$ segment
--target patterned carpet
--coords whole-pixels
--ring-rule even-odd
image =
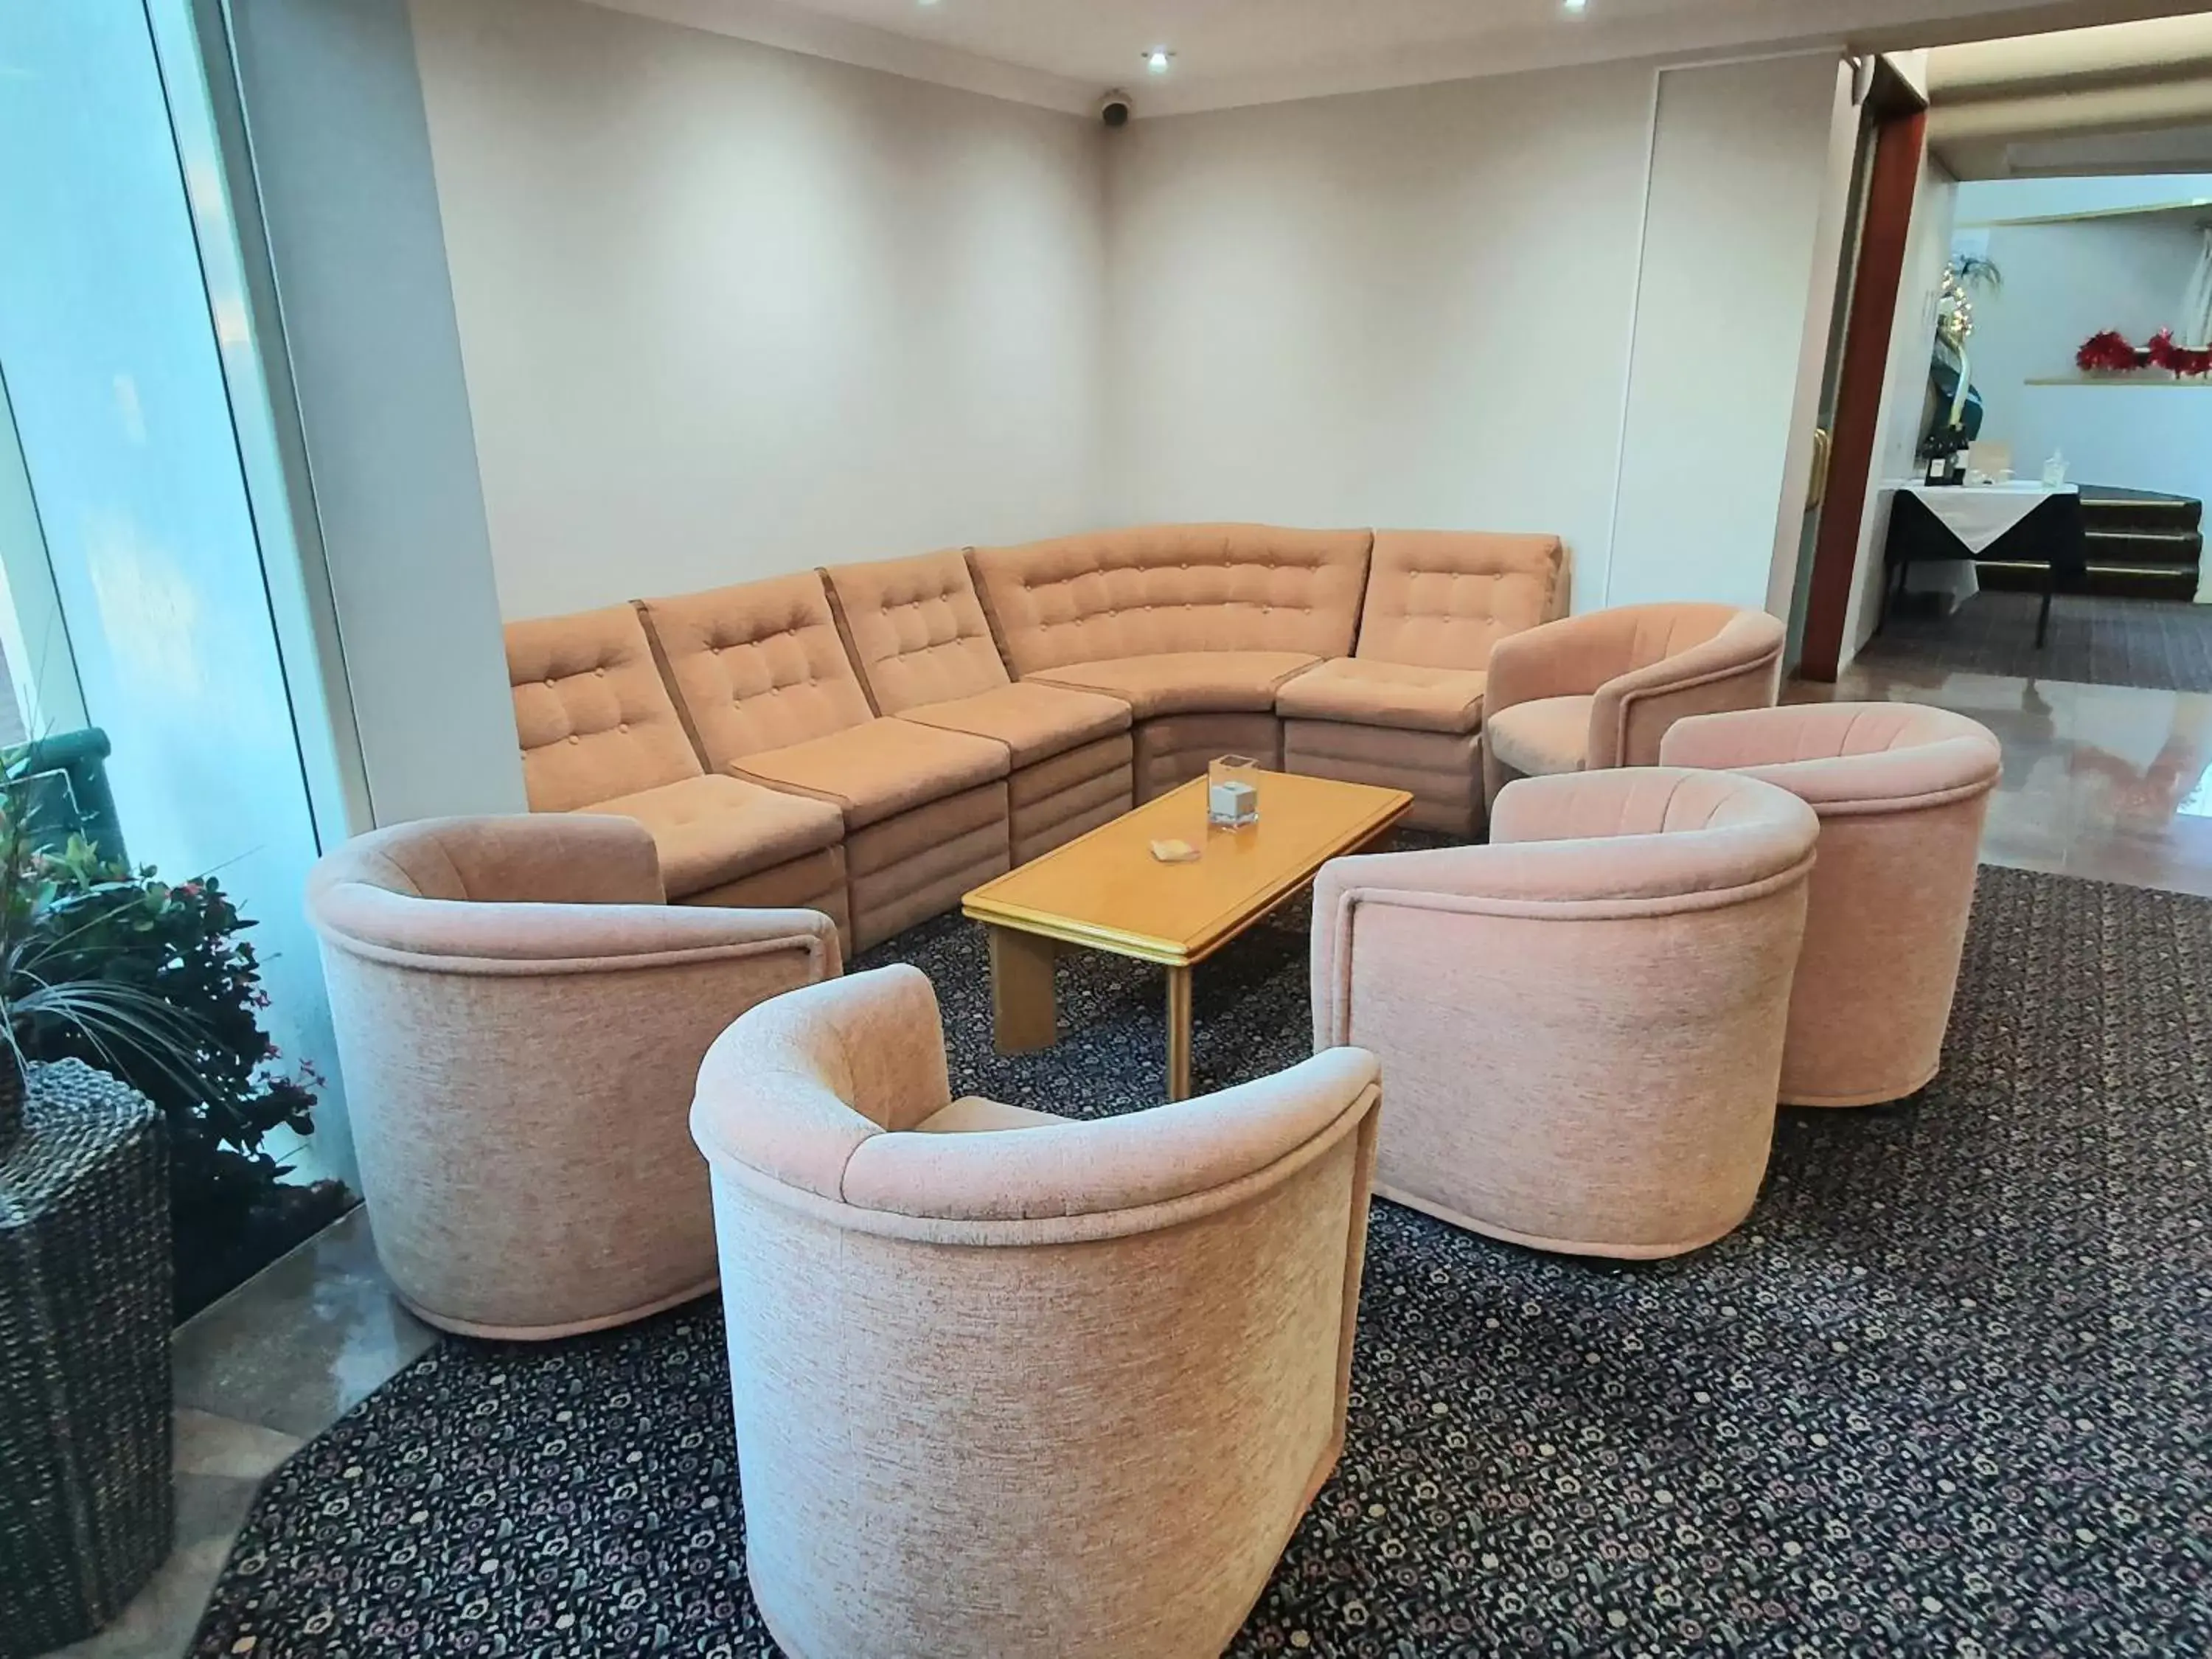
[[[1946,617],[1894,613],[1857,660],[1870,666],[1911,667],[2160,690],[2212,692],[2212,606],[2175,601],[2060,594],[2054,599],[2047,644],[2039,651],[2033,643],[2039,593],[1990,591],[1978,595]]]
[[[1784,1114],[1766,1191],[1741,1231],[1692,1258],[1632,1266],[1549,1258],[1476,1238],[1385,1203],[1375,1206],[1346,1450],[1233,1651],[1242,1655],[1956,1656],[2212,1654],[2212,902],[1994,869],[1984,871],[1945,1073],[1915,1102],[1868,1112]],[[395,1379],[271,1478],[216,1589],[193,1651],[198,1656],[771,1654],[749,1595],[718,1309],[709,1301],[627,1331],[538,1349],[453,1340]],[[874,954],[921,963],[945,994],[957,1087],[1032,1105],[1119,1111],[1157,1098],[1164,1036],[1158,979],[1134,964],[1088,956],[1062,967],[1063,1011],[1074,1036],[1048,1054],[1005,1060],[991,1053],[979,931],[945,918]],[[1286,913],[1199,977],[1197,1068],[1208,1085],[1264,1073],[1299,1055],[1306,1028],[1304,916]]]

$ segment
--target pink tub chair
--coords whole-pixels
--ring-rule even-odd
[[[836,926],[816,911],[678,907],[665,903],[653,835],[630,817],[561,813],[416,821],[356,837],[321,859],[308,879],[308,910],[319,933],[366,1202],[380,1259],[404,1300],[429,1323],[463,1334],[513,1339],[553,1338],[627,1322],[712,1290],[716,1269],[709,1194],[687,1135],[687,1112],[700,1060],[728,1020],[757,1001],[840,971]]]
[[[1893,1101],[1918,1091],[1936,1074],[1960,969],[1975,885],[1980,834],[2002,761],[1996,738],[1975,720],[1948,711],[1899,702],[1810,704],[1692,718],[1669,728],[1661,749],[1667,764],[1729,769],[1788,789],[1812,805],[1822,824],[1803,949],[1797,971],[1779,1095],[1784,1104],[1845,1107]]]
[[[808,1658],[1212,1659],[1239,1628],[1341,1447],[1378,1098],[1374,1056],[1340,1048],[1264,1080],[1133,1115],[1081,1122],[976,1098],[951,1099],[935,997],[924,975],[897,965],[790,994],[741,1018],[714,1046],[701,1073],[692,1128],[713,1171],[750,1580],[762,1614],[784,1651]]]
[[[1345,858],[1325,865],[1315,886],[1311,985],[1316,1047],[1354,1042],[1378,1055],[1389,1086],[1377,1153],[1376,1193],[1466,1228],[1540,1249],[1622,1257],[1664,1257],[1706,1245],[1737,1226],[1756,1199],[1771,1146],[1792,972],[1802,939],[1817,819],[1787,791],[1729,774],[1629,769],[1513,782],[1499,794],[1489,845]]]
[[[1500,638],[1489,658],[1484,720],[1484,787],[1489,801],[1513,778],[1656,763],[1661,738],[1671,722],[1689,714],[1774,704],[1786,629],[1767,613],[1718,605],[1683,603],[1620,607],[1570,617]]]

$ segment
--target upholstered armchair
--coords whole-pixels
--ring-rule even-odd
[[[1217,1656],[1236,1633],[1341,1447],[1378,1097],[1375,1058],[1337,1048],[1267,1079],[1133,1115],[1082,1122],[950,1093],[937,1006],[927,977],[899,965],[798,992],[750,1012],[715,1042],[701,1072],[692,1130],[713,1170],[750,1581],[762,1613],[783,1650],[816,1659],[1093,1659]]]
[[[1817,822],[1804,803],[1777,787],[1723,773],[1628,769],[1515,781],[1499,794],[1488,845],[1338,859],[1323,866],[1315,887],[1311,977],[1316,1047],[1354,1043],[1377,1054],[1389,1088],[1378,1147],[1376,1192],[1460,1226],[1537,1249],[1618,1257],[1669,1256],[1711,1243],[1735,1227],[1755,1200],[1771,1146],[1792,972],[1802,938]]]
[[[1661,746],[1667,764],[1733,769],[1791,791],[1809,804],[1820,819],[1819,861],[1811,880],[1808,919],[1793,996],[1779,1097],[1785,1104],[1851,1107],[1899,1099],[1923,1087],[1938,1071],[1975,889],[1980,835],[2002,762],[1998,740],[1981,724],[1958,714],[1905,703],[1810,704],[1692,718],[1669,728]]]
[[[337,848],[312,871],[307,899],[322,952],[364,1194],[380,1258],[404,1300],[427,1322],[452,1331],[504,1338],[549,1338],[618,1324],[703,1293],[714,1285],[715,1255],[708,1185],[689,1141],[686,1115],[701,1057],[732,1018],[764,999],[839,972],[835,924],[817,912],[666,905],[652,834],[631,818],[565,814],[426,820],[373,832]]]
[[[1489,802],[1513,778],[1655,763],[1666,727],[1687,714],[1773,705],[1778,694],[1785,627],[1766,613],[1714,604],[1664,604],[1614,608],[1560,619],[1500,638],[1490,653],[1483,732],[1485,791]]]

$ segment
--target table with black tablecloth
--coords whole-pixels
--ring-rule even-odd
[[[1881,616],[1886,620],[1894,593],[1902,592],[1913,564],[1965,564],[1970,593],[1972,562],[1982,561],[2040,566],[2044,573],[2036,643],[2045,643],[2053,593],[2062,586],[2078,591],[2086,580],[2086,542],[2078,487],[2010,483],[1980,485],[1933,486],[1912,483],[1896,484],[1885,550],[1886,572]]]

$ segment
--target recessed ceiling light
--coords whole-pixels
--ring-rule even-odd
[[[1160,74],[1167,71],[1175,56],[1173,52],[1164,46],[1154,46],[1143,54],[1145,63],[1149,71],[1155,74]]]
[[[1588,0],[1562,0],[1563,9],[1571,14],[1582,14],[1584,10]]]

